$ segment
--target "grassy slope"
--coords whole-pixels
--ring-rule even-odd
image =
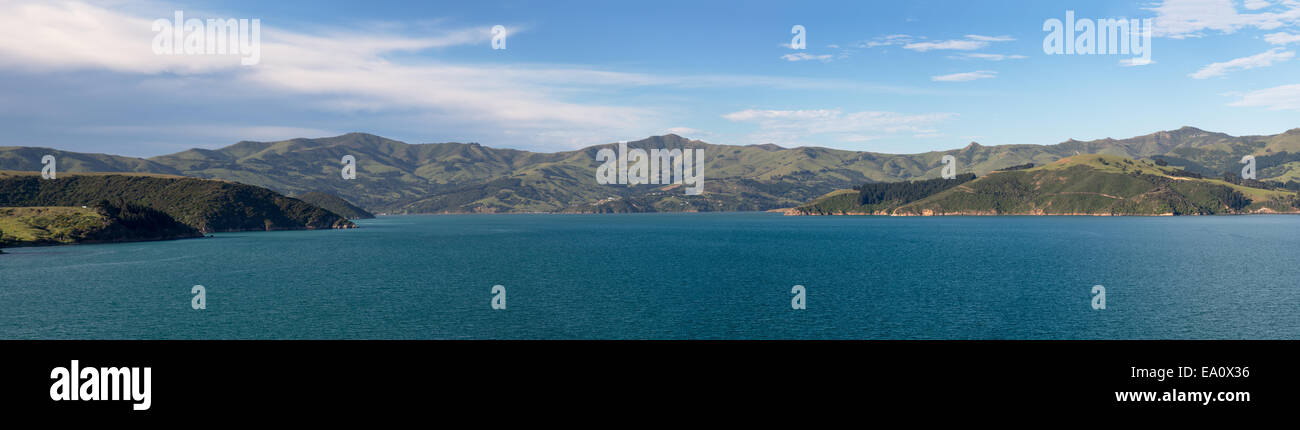
[[[156,210],[143,207],[134,207],[129,210],[111,206],[93,207],[0,207],[0,244],[11,246],[158,240],[194,237],[201,237],[201,233]]]
[[[89,232],[102,228],[109,222],[108,218],[92,209],[77,207],[0,207],[0,232],[4,232],[0,242],[12,247],[15,242],[38,243],[70,243]]]
[[[896,207],[866,207],[857,205],[853,194],[833,194],[801,207],[804,212],[818,214],[881,212],[904,215],[957,214],[1078,214],[1133,215],[1244,213],[1265,211],[1295,212],[1296,193],[1287,191],[1258,189],[1231,184],[1218,179],[1194,179],[1176,176],[1177,169],[1111,155],[1080,155],[1031,169],[994,173],[914,202]],[[1238,192],[1252,201],[1240,210],[1229,207],[1231,192]]]
[[[185,224],[205,232],[258,230],[269,229],[312,229],[345,228],[354,226],[351,222],[322,208],[257,187],[229,182],[154,175],[60,173],[56,180],[43,180],[36,172],[0,172],[0,206],[91,206],[102,200],[136,203],[158,210]]]

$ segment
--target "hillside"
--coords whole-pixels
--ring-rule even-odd
[[[844,193],[828,196],[788,212],[802,215],[865,213],[885,215],[1195,215],[1261,213],[1300,213],[1300,203],[1295,192],[1286,190],[1255,188],[1230,183],[1220,179],[1205,179],[1183,170],[1116,156],[1088,154],[1064,158],[1048,165],[1020,170],[998,171],[908,202],[894,202],[885,206],[864,204],[863,193]]]
[[[40,156],[49,152],[59,156],[59,172],[143,172],[227,180],[268,188],[289,196],[316,191],[335,195],[369,211],[395,213],[729,211],[766,210],[800,205],[828,193],[862,184],[938,178],[945,154],[958,160],[958,172],[984,176],[996,170],[1029,163],[1040,166],[1081,153],[1153,160],[1210,177],[1240,171],[1242,155],[1256,155],[1259,179],[1289,182],[1300,187],[1300,128],[1270,136],[1234,136],[1188,127],[1125,139],[1071,140],[1053,145],[1013,145],[985,146],[974,142],[960,149],[913,154],[887,154],[812,147],[784,148],[773,144],[738,146],[716,145],[671,134],[628,143],[628,148],[705,148],[705,194],[687,197],[680,189],[655,185],[624,186],[602,185],[595,183],[596,151],[617,146],[610,143],[572,151],[545,153],[493,148],[473,143],[410,144],[363,133],[352,133],[335,137],[267,142],[242,142],[216,150],[196,149],[147,159],[70,153],[38,148],[0,147],[0,169],[40,171]],[[345,180],[339,175],[343,155],[351,155],[357,159],[357,179]]]
[[[201,232],[215,232],[263,230],[354,228],[351,222],[322,208],[258,187],[223,181],[151,175],[101,174],[60,174],[56,180],[42,180],[38,174],[21,172],[0,172],[0,207],[33,207],[56,206],[70,207],[91,206],[103,201],[129,203],[151,208]]]
[[[103,201],[92,207],[0,207],[0,246],[17,246],[164,240],[184,238],[203,237],[198,230],[178,222],[164,213],[147,207],[129,204],[119,206]]]
[[[374,218],[374,215],[337,196],[330,194],[318,192],[310,192],[294,197],[300,200],[325,209],[348,219],[369,219]]]

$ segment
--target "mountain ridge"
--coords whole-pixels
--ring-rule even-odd
[[[889,184],[883,187],[862,186],[851,192],[847,190],[826,195],[808,204],[786,211],[786,215],[885,215],[896,216],[979,215],[1194,215],[1272,213],[1300,213],[1300,201],[1295,192],[1259,187],[1258,182],[1205,178],[1185,170],[1159,165],[1153,162],[1108,155],[1084,154],[1061,159],[1048,165],[1000,171],[979,178],[969,177],[954,180],[936,179],[927,181]],[[878,198],[883,195],[908,197]]]
[[[716,145],[670,133],[627,143],[628,148],[654,149],[705,148],[705,194],[693,197],[661,186],[608,186],[595,183],[596,151],[619,146],[617,142],[552,153],[493,148],[476,143],[455,142],[411,144],[359,131],[325,138],[300,138],[271,142],[243,141],[215,150],[197,148],[147,159],[57,151],[60,172],[99,169],[168,174],[233,181],[268,188],[289,196],[318,190],[338,196],[370,211],[393,213],[572,212],[767,210],[800,205],[832,191],[870,182],[892,182],[939,177],[944,155],[953,155],[958,161],[958,172],[985,175],[998,169],[1030,163],[1042,165],[1077,154],[1100,154],[1159,161],[1209,176],[1239,170],[1242,155],[1259,156],[1259,178],[1300,178],[1300,128],[1268,136],[1232,136],[1188,126],[1125,139],[1069,140],[1051,145],[983,145],[973,141],[963,148],[912,154],[893,154],[814,147],[785,148],[771,143],[752,145]],[[39,171],[41,148],[0,147],[0,169]],[[357,180],[347,181],[339,175],[343,155],[353,155],[357,161]]]

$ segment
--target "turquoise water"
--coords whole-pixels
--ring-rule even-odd
[[[458,338],[993,339],[1300,338],[1300,216],[1154,217],[790,217],[761,213],[702,214],[409,216],[364,220],[356,230],[229,233],[210,238],[163,242],[9,249],[0,258],[0,339],[157,339],[192,338],[355,339]],[[192,285],[207,287],[207,309],[191,310]],[[791,287],[806,286],[807,310],[791,310]],[[491,310],[492,285],[505,285],[507,310]],[[1106,286],[1107,309],[1092,310],[1092,285]]]

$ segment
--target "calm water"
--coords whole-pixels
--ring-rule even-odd
[[[11,249],[0,258],[0,338],[226,339],[231,338],[766,338],[973,339],[1300,338],[1300,216],[1142,218],[1060,217],[787,217],[764,213],[715,214],[412,216],[363,221],[357,230],[231,233],[214,238],[163,242]],[[806,285],[808,309],[795,312],[790,305],[792,285]],[[490,309],[492,285],[506,286],[507,311]],[[191,310],[192,285],[207,287],[207,310]],[[1092,285],[1106,286],[1107,310],[1091,309]]]

